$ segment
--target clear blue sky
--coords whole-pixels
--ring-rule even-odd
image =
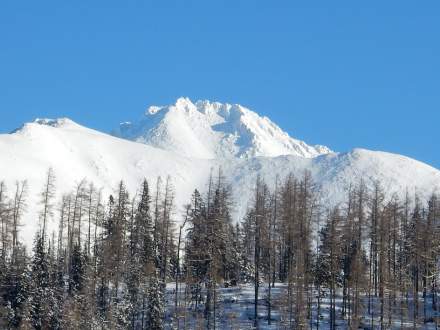
[[[167,0],[147,1],[29,1],[1,0],[0,8],[0,132],[7,132],[36,117],[69,117],[85,125],[108,132],[120,122],[139,118],[148,105],[172,103],[178,96],[239,103],[269,117],[292,135],[311,143],[325,144],[338,151],[345,151],[357,146],[400,153],[419,159],[440,168],[440,1],[245,1]]]

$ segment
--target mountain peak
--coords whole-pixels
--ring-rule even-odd
[[[27,122],[23,124],[23,125],[16,129],[11,132],[12,134],[21,132],[31,130],[38,127],[44,126],[54,128],[74,128],[83,127],[69,118],[64,117],[62,118],[51,119],[49,118],[37,118],[30,122]]]
[[[194,189],[203,190],[211,169],[221,167],[224,174],[231,184],[232,199],[237,202],[232,215],[234,219],[241,219],[246,213],[248,204],[252,199],[252,191],[258,174],[271,186],[275,185],[277,177],[286,177],[291,173],[300,177],[307,169],[311,174],[314,182],[322,189],[323,201],[330,206],[337,205],[347,197],[349,187],[364,178],[368,189],[373,189],[373,179],[382,182],[385,191],[389,197],[394,193],[417,190],[425,199],[440,185],[440,172],[430,166],[403,156],[381,152],[358,149],[344,153],[336,153],[315,157],[330,152],[326,147],[310,146],[292,138],[266,117],[261,116],[241,105],[206,101],[191,102],[188,98],[171,105],[154,107],[154,111],[148,111],[139,122],[121,124],[119,130],[124,137],[141,143],[122,140],[80,125],[67,118],[53,119],[38,119],[25,125],[15,134],[0,134],[0,171],[6,184],[13,187],[17,180],[27,179],[29,183],[29,204],[34,206],[22,221],[26,227],[22,232],[26,242],[30,243],[39,226],[35,216],[38,212],[38,198],[48,167],[53,168],[56,174],[57,198],[61,198],[85,178],[103,190],[104,195],[111,194],[119,179],[124,179],[130,192],[136,192],[139,184],[144,178],[153,183],[158,176],[163,177],[171,176],[176,190],[176,205],[183,205],[189,200]]]
[[[167,107],[161,106],[157,106],[153,105],[149,107],[145,113],[146,116],[153,115],[157,114],[159,111],[167,109],[172,108],[179,111],[189,111],[193,110],[194,111],[198,109],[196,107],[189,98],[185,97],[181,97],[176,100],[175,104],[166,106]]]
[[[247,158],[261,156],[272,157],[282,155],[294,155],[306,158],[312,158],[322,154],[330,154],[331,150],[323,146],[311,146],[302,141],[290,137],[287,133],[283,131],[267,117],[262,117],[249,109],[238,104],[221,103],[204,100],[193,102],[188,97],[180,97],[174,104],[165,106],[150,106],[145,113],[144,117],[137,123],[122,123],[117,133],[121,137],[175,152],[184,156],[208,159],[228,157]]]
[[[32,122],[35,124],[54,127],[56,128],[60,127],[71,126],[73,125],[78,126],[78,124],[69,118],[64,117],[62,118],[51,119],[47,118],[37,118]]]
[[[196,110],[196,108],[193,102],[187,97],[181,97],[176,100],[175,107],[181,109],[191,109]]]

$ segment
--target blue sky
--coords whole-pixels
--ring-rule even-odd
[[[0,132],[7,132],[36,117],[69,117],[82,124],[108,132],[120,122],[138,118],[150,104],[169,104],[180,96],[188,96],[192,99],[206,99],[243,104],[270,118],[292,135],[311,143],[325,144],[338,151],[345,151],[357,146],[400,153],[419,159],[440,168],[440,2],[436,1],[225,1],[165,1],[29,1],[1,0],[0,8]]]

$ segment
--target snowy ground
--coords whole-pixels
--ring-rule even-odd
[[[253,329],[254,305],[254,290],[253,286],[249,284],[217,290],[217,310],[216,312],[218,316],[216,324],[217,329]],[[278,283],[272,291],[275,298],[272,307],[272,325],[268,326],[267,313],[266,289],[260,289],[261,297],[259,304],[259,320],[261,329],[278,329],[277,323],[279,323],[281,318],[279,304],[279,300],[285,290],[285,286]],[[182,302],[180,310],[181,315],[178,329],[184,329],[185,310],[187,312],[186,319],[187,329],[195,329],[199,327],[203,327],[203,307],[196,309],[195,306],[184,306],[184,287],[183,284],[179,291]],[[175,308],[174,304],[175,300],[175,288],[174,284],[167,285],[167,311],[168,329],[172,329],[173,327],[177,326],[177,322],[171,320]]]
[[[254,289],[252,283],[235,287],[217,289],[217,317],[215,329],[255,329],[253,325],[254,311]],[[170,283],[167,287],[166,301],[167,305],[167,320],[166,329],[206,329],[203,317],[203,306],[197,309],[191,305],[184,306],[184,284],[179,289],[179,317],[175,318],[175,284]],[[266,297],[268,291],[266,287],[260,289],[259,312],[259,329],[290,329],[285,306],[285,301],[287,286],[278,282],[272,290],[272,316],[271,325],[268,324],[267,311],[268,305]],[[317,306],[315,301],[312,305],[312,321],[307,328],[320,329],[329,329],[329,298],[323,298],[321,305],[321,314],[319,328],[316,323]],[[403,323],[396,306],[393,311],[391,329],[414,329],[411,317],[413,309],[411,308],[404,312]],[[370,327],[371,317],[367,310],[368,301],[365,296],[364,305],[364,326],[360,329],[380,329],[379,322],[379,301],[375,300],[372,304],[374,326]],[[342,299],[340,295],[336,301],[337,329],[348,329],[347,321],[341,318]],[[432,321],[421,326],[416,329],[438,329]],[[421,318],[418,323],[423,323],[423,301],[421,300],[419,314]],[[435,315],[432,310],[427,310],[428,319],[432,319]],[[385,317],[386,323],[389,319]]]

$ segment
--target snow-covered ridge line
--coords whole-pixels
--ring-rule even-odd
[[[57,199],[69,192],[84,178],[103,189],[103,197],[112,193],[121,179],[125,181],[129,191],[134,195],[145,177],[153,185],[158,175],[164,178],[171,176],[176,194],[175,220],[180,222],[182,206],[189,201],[194,188],[204,192],[211,169],[222,168],[225,177],[231,185],[234,202],[234,220],[238,221],[244,215],[258,174],[265,179],[270,187],[274,186],[276,176],[284,177],[291,173],[299,177],[303,175],[305,170],[310,171],[314,181],[321,189],[326,205],[334,205],[346,199],[348,188],[364,177],[367,184],[372,184],[372,179],[380,181],[387,193],[416,192],[424,199],[440,188],[440,171],[428,165],[404,156],[389,153],[357,149],[343,153],[322,153],[313,157],[305,157],[299,153],[286,154],[270,153],[278,156],[264,156],[265,145],[260,143],[263,136],[272,130],[275,138],[267,145],[277,151],[280,141],[277,127],[271,127],[271,121],[238,106],[207,102],[197,105],[186,100],[177,102],[178,106],[163,107],[150,116],[146,116],[140,126],[142,133],[148,128],[146,136],[140,134],[134,141],[119,138],[84,127],[68,119],[40,119],[24,125],[13,134],[0,134],[0,181],[4,180],[9,188],[9,194],[14,189],[16,181],[27,179],[29,187],[28,205],[38,205],[39,194],[44,184],[45,174],[50,166],[56,174]],[[23,220],[24,226],[22,231],[25,241],[30,244],[38,224],[38,210],[29,208]],[[130,131],[136,133],[134,124],[127,124]],[[48,225],[56,226],[54,221]]]
[[[10,134],[18,133],[24,131],[29,128],[29,127],[34,125],[41,126],[45,126],[55,128],[65,128],[69,127],[74,128],[79,128],[83,127],[72,120],[66,117],[62,117],[60,118],[54,118],[56,119],[48,118],[37,118],[30,122],[25,123],[21,126],[17,128],[10,132]]]
[[[62,118],[53,119],[47,118],[37,118],[32,122],[36,124],[51,126],[54,127],[59,127],[66,124],[73,124],[74,122],[68,118],[64,118],[66,117]]]
[[[268,118],[260,116],[256,113],[238,104],[211,102],[206,100],[193,103],[189,98],[179,98],[174,104],[165,106],[153,106],[149,107],[140,121],[134,123],[128,122],[122,123],[115,134],[121,137],[178,153],[185,156],[208,159],[225,158],[249,158],[258,156],[267,157],[273,157],[281,155],[294,155],[306,158],[311,158],[332,152],[329,148],[321,145],[311,146],[302,141],[291,137]]]

